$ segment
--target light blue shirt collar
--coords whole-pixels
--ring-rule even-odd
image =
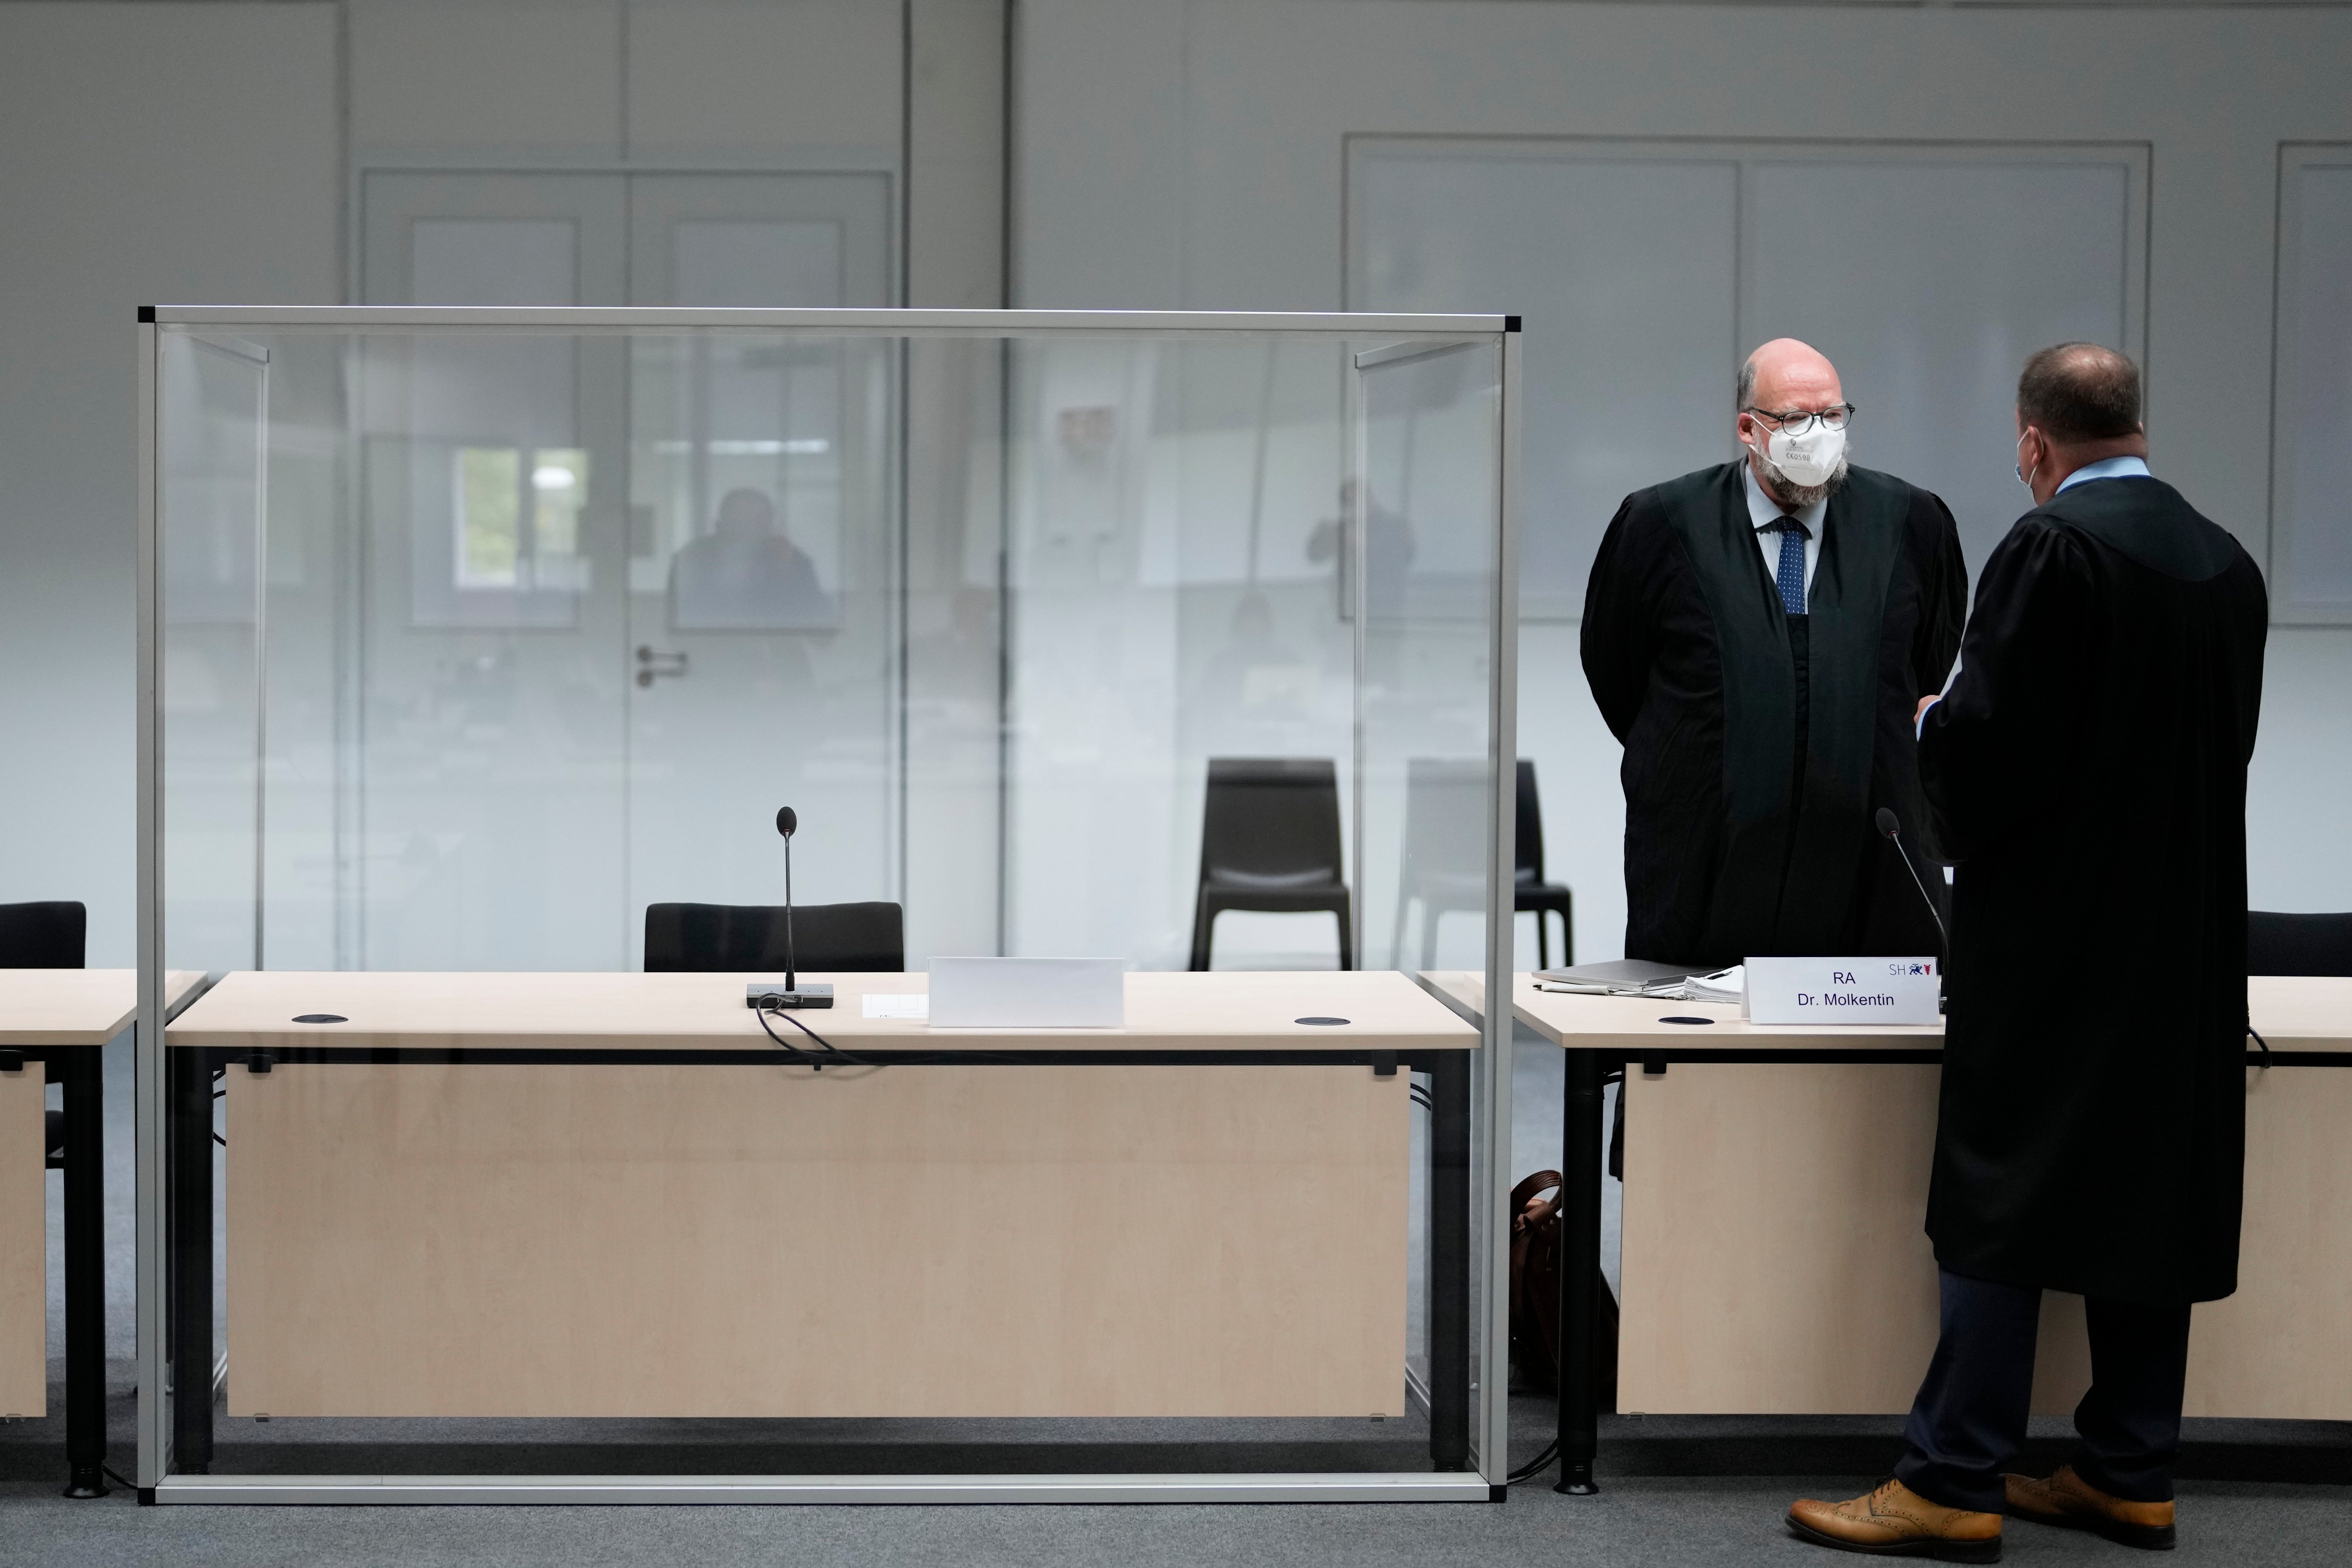
[[[1783,509],[1761,489],[1752,465],[1743,458],[1741,464],[1745,495],[1753,528],[1760,530],[1784,515],[1790,516],[1805,526],[1810,538],[1817,546],[1824,532],[1827,498],[1791,511]],[[1769,542],[1777,550],[1777,538]]]
[[[2134,456],[2119,456],[2087,464],[2074,471],[2060,483],[2055,493],[2062,493],[2076,485],[2100,479],[2131,477],[2153,478],[2144,458]]]

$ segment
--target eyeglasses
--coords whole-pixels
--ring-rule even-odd
[[[1810,431],[1817,419],[1826,428],[1833,431],[1844,429],[1857,410],[1852,404],[1843,404],[1825,410],[1818,411],[1795,410],[1774,412],[1750,406],[1739,411],[1771,422],[1778,428],[1794,436],[1801,436]]]

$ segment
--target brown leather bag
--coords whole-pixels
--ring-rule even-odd
[[[1511,1362],[1529,1387],[1539,1393],[1556,1394],[1559,1388],[1561,1225],[1559,1215],[1561,1176],[1558,1171],[1542,1171],[1524,1178],[1509,1194],[1512,1213],[1509,1265]],[[1595,1321],[1591,1355],[1596,1409],[1615,1410],[1619,1321],[1618,1304],[1604,1277],[1595,1278]]]

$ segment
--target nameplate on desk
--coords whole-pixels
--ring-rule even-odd
[[[1939,1021],[1940,977],[1935,958],[1870,957],[1750,957],[1746,961],[1743,1016],[1756,1024],[1838,1026],[1859,1025],[1934,1025]]]
[[[1118,1028],[1124,1024],[1124,960],[1114,958],[934,957],[929,963],[929,1022],[934,1028]]]

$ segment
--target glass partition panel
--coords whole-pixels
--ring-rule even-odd
[[[409,308],[163,313],[155,340],[161,964],[205,970],[210,984],[145,1051],[153,1126],[144,1193],[171,1220],[141,1235],[166,1307],[142,1367],[141,1481],[165,1500],[460,1500],[496,1484],[578,1499],[1019,1497],[1244,1495],[1268,1471],[1321,1496],[1478,1497],[1505,1459],[1487,1430],[1495,1028],[1441,972],[1491,970],[1499,774],[1502,326],[1498,319]]]
[[[268,350],[233,337],[187,334],[164,338],[155,371],[159,401],[174,415],[161,424],[155,464],[161,577],[160,699],[163,746],[176,763],[166,774],[164,809],[179,828],[166,843],[167,918],[175,934],[173,963],[218,971],[257,967],[263,960],[258,873],[265,807],[261,769],[266,741],[260,655],[265,628],[260,569],[267,484]]]
[[[1393,342],[1354,354],[1355,462],[1348,490],[1354,550],[1359,679],[1355,688],[1365,965],[1424,975],[1474,974],[1485,982],[1496,937],[1508,952],[1509,921],[1495,921],[1495,896],[1510,869],[1496,858],[1497,768],[1509,739],[1496,735],[1496,655],[1516,638],[1498,637],[1500,548],[1502,350],[1494,340],[1446,344]],[[1501,1238],[1489,1235],[1487,1205],[1472,1195],[1496,1152],[1481,1118],[1467,1118],[1458,1145],[1433,1127],[1430,1157],[1430,1235],[1443,1235],[1439,1215],[1459,1204],[1469,1207],[1468,1254],[1480,1258]],[[1475,1268],[1449,1302],[1438,1270],[1425,1288],[1429,1376],[1433,1384],[1458,1377],[1485,1391],[1491,1381],[1470,1326],[1486,1315],[1485,1275]],[[1432,1100],[1456,1092],[1481,1105],[1508,1088],[1508,1023],[1486,1050],[1470,1054],[1431,1082]]]

